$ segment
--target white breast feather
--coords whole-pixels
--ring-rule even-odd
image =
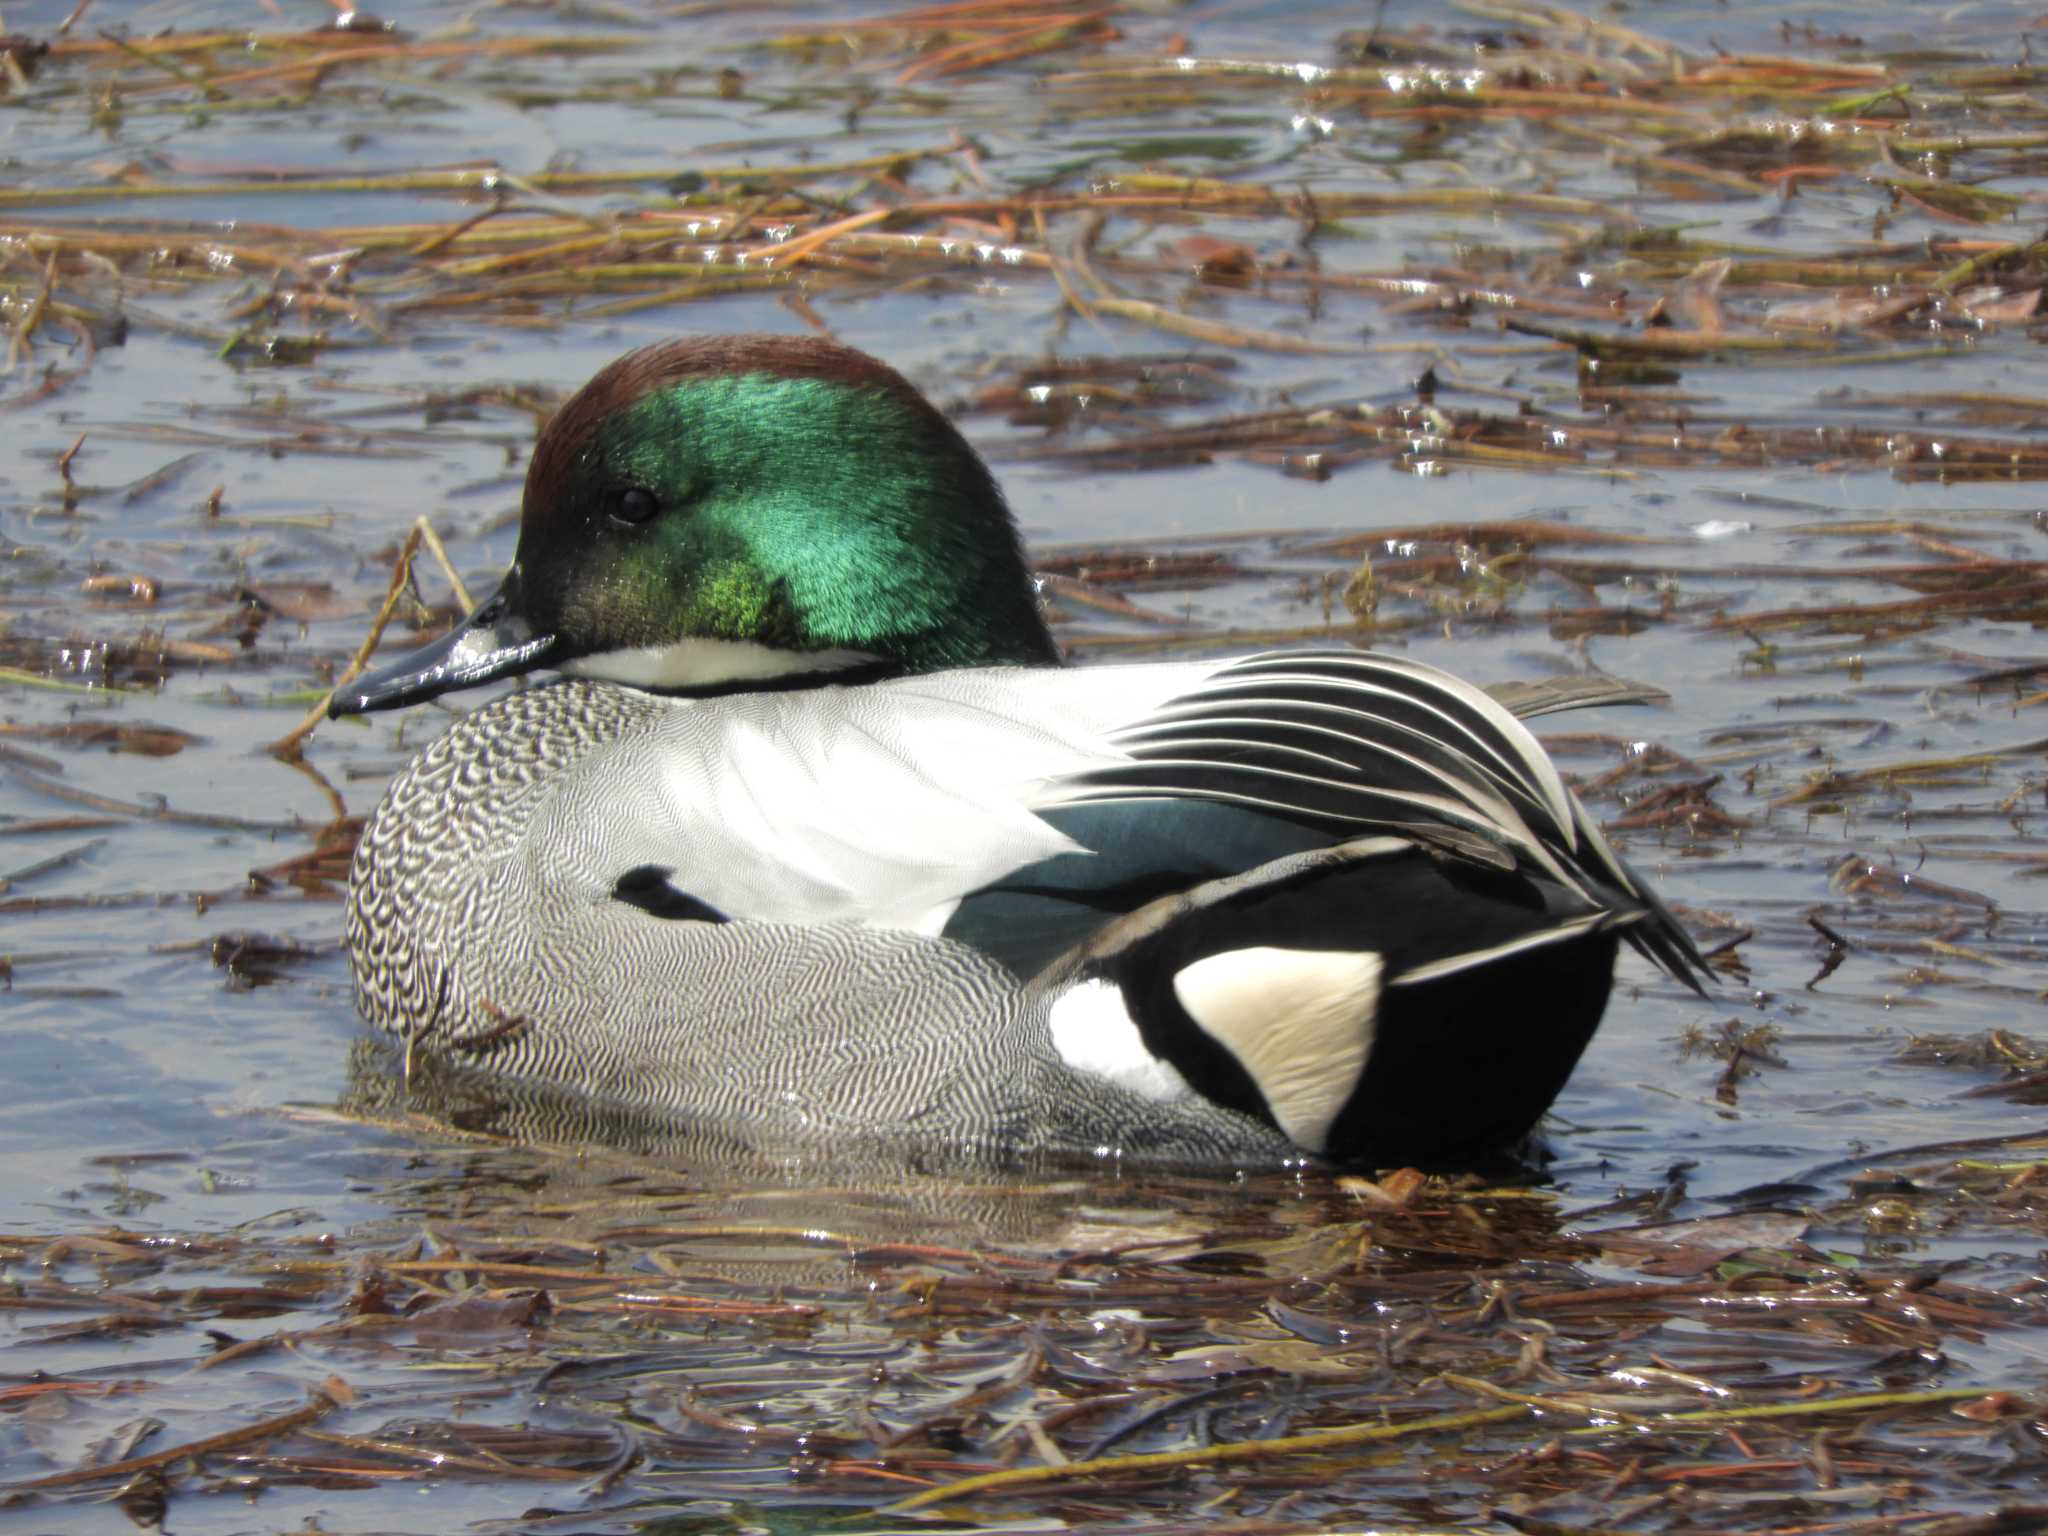
[[[964,895],[1018,868],[1078,848],[1031,812],[1049,781],[1124,759],[1103,737],[1205,677],[1214,667],[1199,664],[1087,669],[978,669],[851,688],[737,695],[678,703],[671,727],[617,750],[633,760],[603,770],[620,783],[656,781],[637,862],[675,869],[678,885],[730,917],[808,923],[846,921],[937,934]]]

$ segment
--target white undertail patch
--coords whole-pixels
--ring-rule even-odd
[[[1174,1066],[1149,1052],[1126,1006],[1120,986],[1106,979],[1084,980],[1059,996],[1049,1008],[1048,1021],[1056,1050],[1064,1062],[1075,1071],[1109,1081],[1154,1102],[1167,1103],[1187,1096],[1193,1091]]]
[[[1275,1122],[1294,1143],[1317,1153],[1325,1149],[1331,1127],[1360,1080],[1372,1047],[1384,964],[1377,953],[1250,947],[1207,956],[1178,971],[1172,984],[1181,1006],[1202,1030],[1230,1051],[1259,1089]]]

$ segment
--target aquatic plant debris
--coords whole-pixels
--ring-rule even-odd
[[[1833,1508],[1844,1532],[1880,1531],[1959,1496],[1988,1511],[2025,1502],[2025,1450],[2042,1407],[2023,1390],[1945,1380],[1948,1349],[2048,1321],[2038,1288],[1840,1253],[1825,1236],[1858,1225],[1878,1197],[1989,1231],[2040,1216],[2002,1198],[2047,1146],[2040,1131],[1989,1147],[1923,1149],[1799,1215],[1637,1222],[1618,1214],[1567,1221],[1542,1190],[1392,1175],[1393,1200],[1363,1202],[1340,1185],[1266,1176],[1237,1191],[1164,1177],[1126,1180],[1078,1202],[1072,1181],[974,1185],[938,1180],[716,1193],[655,1160],[619,1154],[573,1158],[488,1137],[414,1152],[399,1188],[410,1214],[338,1243],[314,1232],[13,1234],[0,1253],[30,1274],[4,1302],[53,1338],[147,1332],[153,1365],[79,1370],[0,1388],[0,1412],[54,1404],[77,1425],[148,1413],[166,1421],[155,1449],[10,1479],[9,1502],[98,1497],[146,1473],[163,1477],[172,1506],[423,1483],[560,1485],[525,1496],[604,1530],[697,1512],[706,1529],[739,1529],[739,1510],[792,1492],[841,1512],[1028,1508],[1057,1523],[1179,1518],[1222,1499],[1282,1531],[1358,1519],[1420,1457],[1414,1528],[1751,1530]],[[1704,1261],[1661,1279],[1697,1243]]]
[[[673,97],[745,108],[754,57],[804,69],[851,61],[850,121],[895,99],[912,117],[933,115],[915,87],[938,79],[1063,64],[1040,77],[1049,121],[1169,121],[1188,111],[1288,112],[1308,140],[1514,121],[1542,145],[1553,186],[1619,155],[1649,201],[1704,210],[1761,203],[1784,221],[1798,196],[1853,199],[1873,236],[1837,250],[1700,235],[1695,220],[1632,221],[1609,200],[1506,181],[1357,186],[1311,169],[1300,145],[1247,162],[1237,141],[1211,140],[1229,174],[1171,168],[1203,161],[1201,138],[1095,136],[1092,153],[1005,186],[1001,164],[937,119],[925,142],[872,155],[708,158],[522,171],[491,163],[365,169],[245,167],[239,176],[129,163],[95,176],[33,174],[0,191],[0,294],[11,322],[10,368],[33,358],[38,335],[75,340],[138,324],[203,336],[227,357],[301,365],[326,349],[389,344],[455,313],[469,323],[556,325],[761,291],[818,298],[987,278],[1049,286],[1081,231],[1117,225],[1112,249],[1094,250],[1067,300],[1086,315],[1258,349],[1368,352],[1375,316],[1433,314],[1409,350],[1448,355],[1454,334],[1487,315],[1600,362],[1729,356],[1867,355],[1904,336],[1939,353],[2036,316],[2046,245],[2013,228],[2028,198],[1989,184],[2024,177],[2047,136],[2020,69],[1956,58],[1859,58],[1860,40],[1787,33],[1782,54],[1710,55],[1618,36],[1562,7],[1465,6],[1506,31],[1463,31],[1400,18],[1330,40],[1339,63],[1148,56],[1128,5],[1052,7],[994,0],[771,28],[713,61],[654,64]],[[560,77],[581,62],[621,98],[648,87],[622,64],[662,38],[654,18],[621,13],[600,32],[447,36],[402,29],[70,35],[35,41],[38,68],[10,85],[18,103],[40,112],[305,114],[373,105],[429,70],[531,109],[586,91]],[[1394,270],[1342,258],[1357,222],[1419,212],[1509,227],[1474,264],[1410,262]],[[269,217],[248,231],[176,223],[164,204],[260,206],[316,198],[323,204],[455,202],[446,218],[314,226]],[[1244,291],[1280,323],[1213,318],[1175,294],[1187,287]],[[170,321],[137,299],[219,288],[213,322]],[[1358,313],[1349,337],[1326,316],[1303,330],[1300,315],[1339,304]],[[1237,238],[1191,246],[1186,225],[1207,219]],[[1294,249],[1302,229],[1319,236],[1313,260]]]

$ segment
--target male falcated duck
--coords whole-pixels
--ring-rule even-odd
[[[975,451],[915,389],[875,359],[819,340],[744,336],[677,341],[618,359],[565,404],[541,435],[528,472],[517,556],[501,587],[446,639],[341,690],[334,714],[381,709],[545,667],[567,675],[468,712],[398,777],[364,833],[353,866],[346,935],[362,1009],[373,1022],[461,1061],[809,1149],[882,1142],[992,1154],[1092,1150],[1162,1160],[1472,1157],[1524,1136],[1563,1085],[1604,1010],[1621,939],[1693,986],[1702,960],[1684,930],[1614,854],[1525,725],[1479,688],[1400,656],[1330,649],[1179,663],[1061,669],[1003,497]]]

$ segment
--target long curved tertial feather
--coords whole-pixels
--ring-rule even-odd
[[[1689,936],[1613,851],[1536,739],[1506,706],[1471,684],[1415,661],[1367,653],[1311,652],[1259,655],[1221,668],[1196,687],[1110,736],[1128,760],[1082,772],[1050,788],[1047,806],[1185,799],[1224,802],[1289,820],[1400,835],[1469,857],[1474,845],[1497,850],[1485,863],[1523,863],[1571,892],[1661,968],[1697,990],[1704,962]],[[1585,702],[1610,702],[1615,689],[1590,690]],[[1555,692],[1542,697],[1538,707],[1562,707]]]

